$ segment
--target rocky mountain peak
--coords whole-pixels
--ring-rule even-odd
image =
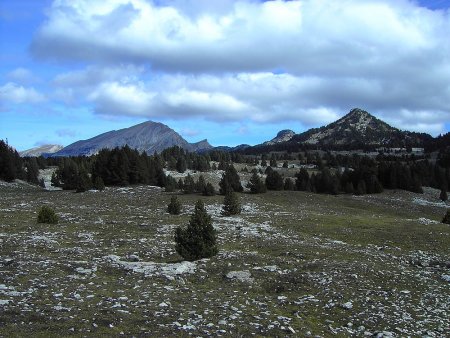
[[[294,131],[287,129],[283,130],[281,130],[281,131],[277,133],[276,137],[271,140],[264,143],[264,144],[268,145],[272,145],[278,143],[285,142],[291,140],[295,133]]]

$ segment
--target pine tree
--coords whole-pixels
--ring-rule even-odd
[[[277,162],[275,154],[272,154],[271,156],[270,163],[270,167],[276,168],[277,166]]]
[[[195,183],[191,175],[189,173],[184,180],[183,188],[183,192],[186,194],[193,194],[195,191]]]
[[[94,189],[101,191],[104,190],[105,186],[103,179],[99,176],[98,176],[96,177],[95,178],[93,184]]]
[[[366,194],[366,186],[365,181],[361,179],[358,183],[357,186],[356,191],[356,195],[362,195]]]
[[[295,190],[295,186],[294,182],[291,178],[287,178],[285,181],[284,186],[284,190],[290,191]]]
[[[240,178],[236,170],[233,165],[228,165],[225,171],[219,184],[220,190],[220,194],[224,195],[228,192],[226,191],[231,188],[233,191],[238,192],[242,192],[243,188],[240,182]]]
[[[227,216],[239,214],[241,213],[241,207],[238,196],[237,195],[233,190],[228,190],[224,198],[224,200],[222,210],[222,215]]]
[[[277,171],[273,170],[268,170],[265,182],[265,184],[268,190],[283,190],[284,186],[283,178],[282,177]]]
[[[442,223],[446,224],[450,224],[450,209],[448,210],[447,211],[442,221]]]
[[[259,176],[256,171],[254,171],[251,178],[250,179],[248,185],[247,183],[247,188],[249,188],[251,193],[254,194],[264,193],[268,190],[267,189],[265,184]]]
[[[447,190],[446,188],[442,188],[440,192],[440,199],[445,202],[446,201],[448,200]]]
[[[208,182],[205,187],[202,193],[205,196],[214,196],[216,193],[214,186],[209,182]]]
[[[196,192],[203,193],[204,189],[205,191],[206,184],[205,180],[203,176],[204,175],[200,175],[196,183],[195,188]]]
[[[81,169],[77,177],[76,190],[77,193],[84,192],[92,188],[92,184],[91,180],[87,172],[83,169]]]
[[[166,178],[165,187],[165,192],[174,192],[177,187],[177,182],[175,178],[170,175],[169,174]]]
[[[309,174],[305,168],[301,168],[299,172],[295,175],[296,177],[296,189],[300,191],[306,191],[307,189],[306,190],[307,185],[310,180]]]
[[[212,225],[211,218],[206,211],[203,203],[200,199],[195,206],[194,212],[187,227],[177,227],[175,231],[175,241],[176,245],[175,248],[178,254],[187,260],[192,261],[198,260],[198,259],[211,257],[217,254],[218,250],[216,245],[217,237],[216,233]]]
[[[176,164],[176,168],[179,173],[184,173],[186,171],[187,167],[187,165],[185,157],[179,157]]]
[[[167,212],[170,214],[175,215],[179,215],[181,212],[181,204],[177,198],[176,196],[172,196],[169,205],[168,203]]]

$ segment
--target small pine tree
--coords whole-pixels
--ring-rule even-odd
[[[236,170],[233,165],[228,165],[226,168],[221,180],[219,183],[220,190],[220,194],[225,195],[229,189],[230,188],[234,191],[238,192],[242,192],[243,188],[240,182],[240,178]]]
[[[249,188],[251,193],[254,194],[265,193],[267,190],[265,183],[263,182],[259,176],[256,171],[254,171],[251,178],[250,179],[248,185],[247,183],[247,188]]]
[[[444,201],[444,202],[448,200],[448,195],[446,189],[443,188],[442,190],[441,188],[440,197],[439,196],[440,200]]]
[[[205,196],[214,196],[216,193],[214,186],[209,182],[208,182],[205,187],[202,193]]]
[[[267,176],[265,182],[266,185],[268,190],[283,190],[284,186],[283,178],[282,177],[278,172],[274,170],[270,170],[269,172],[268,170]]]
[[[295,185],[294,181],[290,178],[287,178],[285,181],[284,186],[284,190],[290,191],[295,190]]]
[[[168,192],[174,192],[177,187],[177,182],[175,178],[174,178],[170,175],[169,174],[166,178],[165,183],[165,191]]]
[[[177,227],[175,231],[175,241],[176,245],[175,248],[178,254],[187,260],[192,261],[198,260],[198,259],[211,257],[217,254],[218,250],[216,245],[217,237],[216,233],[212,225],[211,218],[206,211],[203,203],[200,199],[195,206],[194,212],[187,227]]]
[[[195,183],[191,175],[189,173],[184,180],[183,188],[183,192],[186,194],[191,194],[195,192]]]
[[[92,184],[91,180],[88,174],[85,170],[81,170],[77,178],[76,187],[76,191],[77,193],[84,192],[92,188]]]
[[[222,215],[227,216],[239,214],[241,213],[241,207],[238,196],[237,195],[233,190],[228,190],[224,198],[224,200],[222,210]]]
[[[450,209],[448,210],[447,211],[442,221],[442,223],[449,224],[450,224]]]
[[[58,218],[53,209],[47,206],[42,206],[38,213],[37,222],[40,223],[57,224],[58,222]]]
[[[203,193],[204,190],[206,186],[206,183],[204,178],[203,175],[200,175],[196,183],[195,188],[196,192]]]
[[[289,166],[289,162],[288,161],[284,161],[283,164],[283,168],[288,168]]]
[[[104,190],[105,186],[103,179],[99,176],[97,176],[94,180],[93,187],[97,190],[101,191]]]
[[[181,212],[181,204],[179,200],[178,200],[176,196],[172,196],[169,205],[168,203],[167,212],[170,214],[175,215],[179,215]]]

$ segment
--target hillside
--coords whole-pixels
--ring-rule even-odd
[[[98,153],[98,151],[104,148],[110,149],[127,145],[132,149],[136,149],[141,152],[145,151],[149,154],[156,152],[160,152],[165,149],[174,146],[178,146],[188,151],[192,152],[206,150],[212,148],[210,144],[205,140],[192,144],[188,142],[172,129],[161,123],[149,121],[128,128],[107,132],[86,140],[78,141],[66,147],[53,155],[58,156],[65,156],[92,155]]]
[[[35,157],[48,155],[59,151],[64,148],[62,145],[48,144],[46,144],[19,152],[20,157]]]

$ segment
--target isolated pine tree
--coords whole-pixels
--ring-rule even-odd
[[[181,212],[181,204],[179,200],[178,200],[176,196],[172,196],[169,205],[168,203],[167,212],[170,214],[175,215],[179,215]]]
[[[450,224],[450,209],[448,210],[447,211],[442,221],[442,223],[449,224]]]
[[[254,194],[264,193],[268,190],[267,189],[265,184],[259,176],[256,171],[254,171],[251,178],[250,179],[248,185],[247,183],[247,188],[249,188],[251,193]]]
[[[222,215],[227,216],[239,214],[241,213],[241,207],[238,196],[237,195],[233,190],[228,190],[228,191],[225,196],[224,199],[222,210]]]
[[[187,227],[177,227],[175,231],[175,241],[176,245],[175,248],[178,254],[186,260],[193,261],[198,259],[211,257],[217,254],[218,251],[216,243],[217,238],[216,233],[212,225],[211,218],[206,211],[203,203],[200,199],[195,206],[194,212]]]

